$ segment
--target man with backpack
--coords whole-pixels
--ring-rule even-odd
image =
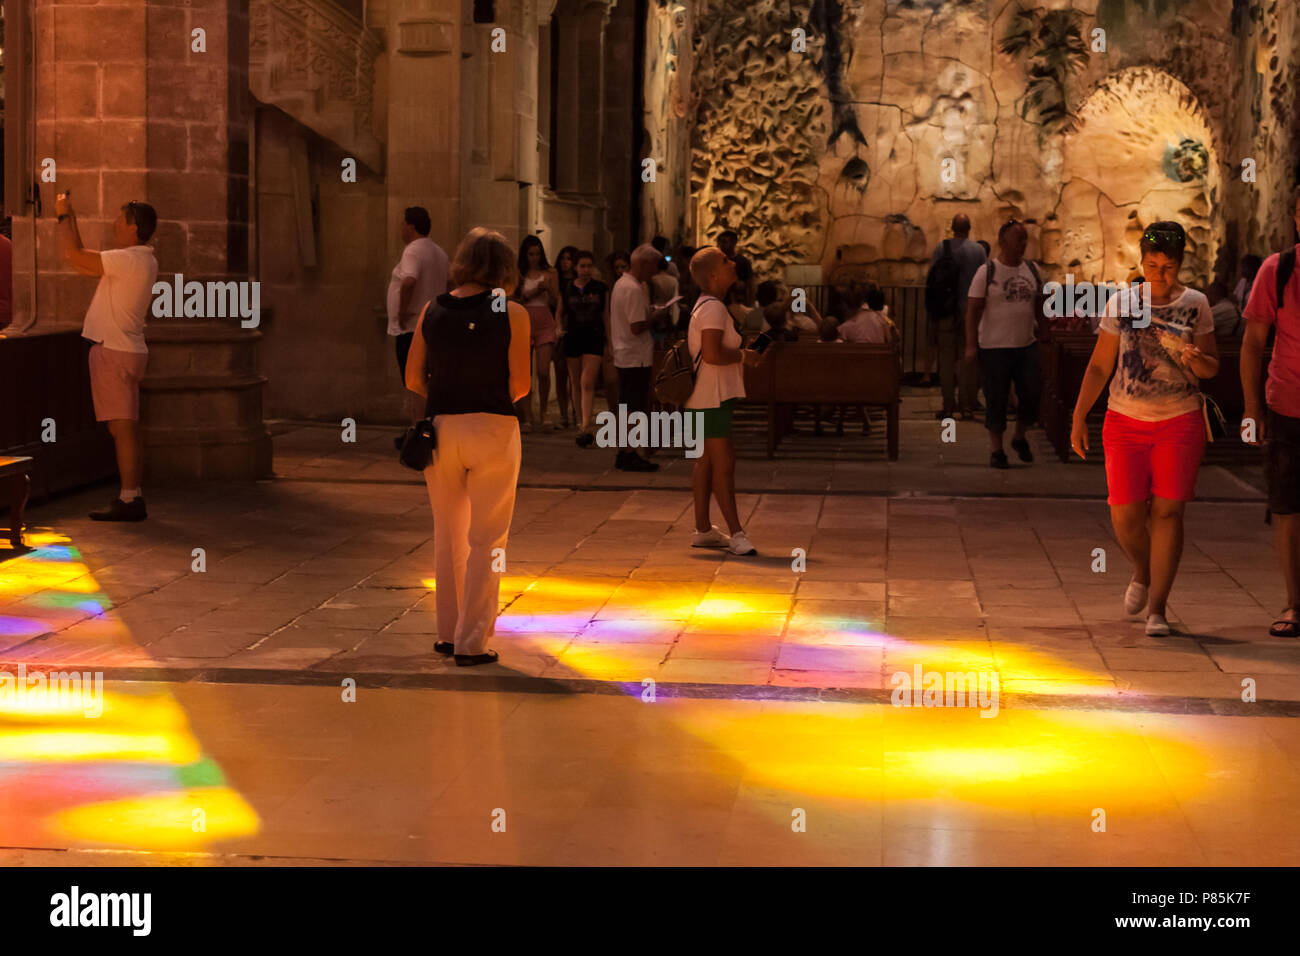
[[[965,349],[965,319],[968,291],[976,273],[987,261],[983,248],[969,238],[971,224],[967,215],[959,214],[952,219],[953,238],[944,240],[934,249],[926,284],[929,345],[937,350],[943,407],[936,417],[941,419],[951,417],[957,409],[965,419],[973,418],[976,401],[976,371],[974,363],[962,360]]]
[[[1011,385],[1015,385],[1018,402],[1017,424],[1011,445],[1023,462],[1033,462],[1033,455],[1025,435],[1027,427],[1037,422],[1042,378],[1036,341],[1045,335],[1043,282],[1035,263],[1023,257],[1029,240],[1025,224],[1013,219],[1004,224],[998,233],[999,253],[977,272],[969,289],[966,322],[966,362],[974,366],[977,358],[987,405],[985,425],[990,437],[992,468],[1010,468],[1003,444]]]
[[[1267,449],[1265,466],[1271,515],[1275,529],[1275,544],[1287,590],[1287,607],[1268,630],[1271,637],[1295,638],[1300,636],[1300,272],[1296,269],[1298,245],[1266,259],[1257,273],[1244,314],[1246,326],[1241,346],[1240,371],[1244,395],[1243,438],[1254,444],[1266,441]],[[1262,359],[1272,327],[1277,330],[1265,390],[1261,389]],[[1300,187],[1290,195],[1295,224],[1300,230]],[[1264,394],[1266,409],[1259,401]],[[1248,427],[1253,422],[1253,435]]]

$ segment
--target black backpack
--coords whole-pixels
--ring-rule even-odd
[[[943,240],[941,257],[931,266],[926,278],[925,306],[928,313],[935,318],[947,317],[956,314],[961,293],[960,284],[960,265],[952,253],[951,240]]]
[[[1282,308],[1284,301],[1285,290],[1295,270],[1297,262],[1297,252],[1294,246],[1286,252],[1280,255],[1277,271],[1276,294],[1276,302],[1278,310]]]

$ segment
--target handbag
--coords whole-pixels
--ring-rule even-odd
[[[1226,421],[1218,404],[1208,394],[1201,392],[1202,407],[1206,430],[1207,441],[1213,442],[1224,438],[1228,432]]]
[[[419,471],[425,470],[432,462],[432,456],[437,444],[435,427],[432,421],[427,418],[407,428],[403,436],[399,456],[400,463],[406,467]]]

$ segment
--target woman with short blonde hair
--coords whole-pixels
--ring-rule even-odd
[[[498,610],[500,579],[494,568],[494,554],[505,547],[513,514],[521,451],[519,427],[512,405],[530,390],[530,317],[522,305],[504,298],[518,276],[514,253],[502,235],[482,227],[472,230],[459,245],[450,268],[451,290],[425,306],[416,326],[407,366],[406,388],[426,397],[425,416],[435,424],[436,444],[431,465],[424,471],[434,517],[435,583],[438,639],[434,651],[453,656],[460,667],[496,662],[498,653],[487,649]]]

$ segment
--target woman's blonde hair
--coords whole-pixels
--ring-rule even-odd
[[[449,272],[451,286],[456,287],[471,283],[477,283],[489,289],[500,288],[509,290],[514,288],[517,275],[517,267],[514,250],[499,232],[483,227],[476,227],[467,234],[456,250]]]

